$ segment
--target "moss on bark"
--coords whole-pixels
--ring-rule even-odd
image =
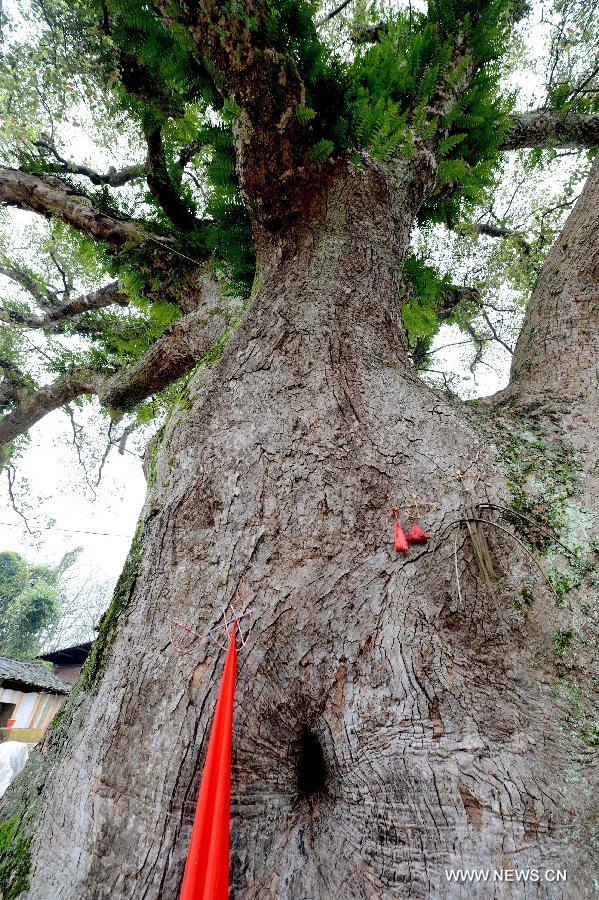
[[[125,565],[116,586],[111,604],[100,620],[98,636],[94,643],[90,654],[82,670],[79,685],[81,690],[89,690],[95,685],[105,667],[109,652],[118,631],[120,619],[129,606],[134,585],[137,578],[143,549],[143,541],[144,521],[139,522]]]
[[[17,816],[13,816],[0,824],[0,894],[4,900],[14,900],[22,894],[29,886],[29,874],[31,867],[30,847],[32,835],[24,831],[22,820]]]

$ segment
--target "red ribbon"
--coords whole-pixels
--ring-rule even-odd
[[[395,522],[394,537],[394,548],[396,552],[408,552],[408,544],[404,533],[398,521]]]
[[[236,628],[238,624],[234,621],[216,706],[202,778],[179,900],[227,900],[229,877],[231,752],[232,740],[233,706],[237,666]]]
[[[420,526],[416,523],[414,523],[408,534],[406,538],[407,542],[420,543],[425,542],[431,540],[431,536],[424,532]]]

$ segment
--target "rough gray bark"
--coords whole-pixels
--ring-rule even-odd
[[[550,392],[579,406],[581,402],[596,414],[599,395],[599,363],[597,353],[599,342],[599,244],[597,240],[599,221],[599,165],[596,159],[575,209],[559,238],[549,252],[541,275],[529,301],[527,318],[519,337],[512,367],[512,389],[517,390],[522,384],[527,391],[538,393]]]
[[[584,113],[571,110],[565,111],[547,108],[526,112],[514,113],[511,117],[511,126],[502,147],[507,150],[550,147],[567,148],[596,147],[599,143],[599,113]]]
[[[564,440],[557,411],[544,418],[517,401],[469,412],[421,384],[407,363],[398,304],[397,264],[408,243],[412,217],[426,184],[414,173],[395,171],[393,202],[384,170],[370,163],[361,172],[338,164],[325,187],[308,199],[304,218],[278,237],[262,235],[259,284],[245,318],[208,377],[192,381],[187,402],[171,417],[149,467],[151,484],[139,534],[83,684],[57,729],[48,736],[28,773],[31,792],[40,789],[29,900],[167,899],[177,897],[223,656],[209,643],[182,657],[167,646],[170,618],[193,622],[201,632],[216,623],[228,602],[240,612],[256,607],[256,626],[240,659],[234,731],[231,878],[234,898],[446,898],[491,896],[489,886],[452,886],[444,876],[448,866],[568,868],[567,888],[542,882],[519,886],[519,897],[591,897],[593,874],[593,772],[569,721],[569,706],[553,689],[559,673],[552,647],[554,631],[571,620],[515,541],[491,526],[486,530],[496,581],[483,584],[466,530],[453,527],[477,501],[510,505],[499,441],[529,427],[529,417]],[[388,511],[393,503],[407,504],[412,493],[432,508],[419,520],[436,539],[403,555],[394,553]],[[310,747],[321,746],[325,773],[312,793],[305,788]],[[513,598],[530,585],[536,602],[522,614]],[[576,676],[586,689],[585,658]],[[455,476],[469,468],[472,475],[465,483]]]

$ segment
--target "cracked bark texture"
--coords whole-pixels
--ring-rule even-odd
[[[102,674],[91,690],[78,692],[69,713],[36,754],[41,799],[28,900],[164,899],[177,898],[223,657],[210,642],[184,657],[167,646],[170,618],[195,623],[200,631],[217,624],[223,605],[256,609],[256,625],[240,659],[234,723],[231,894],[234,898],[490,898],[489,885],[448,885],[444,871],[448,866],[568,868],[567,886],[538,883],[494,889],[496,897],[591,897],[593,874],[592,770],[562,733],[566,712],[551,688],[556,676],[551,634],[564,615],[541,580],[534,587],[536,601],[524,623],[511,602],[531,567],[524,554],[500,532],[488,531],[497,579],[491,593],[480,582],[468,539],[449,527],[475,500],[453,476],[473,463],[482,473],[478,500],[510,504],[497,447],[488,437],[488,412],[467,411],[419,382],[405,359],[396,274],[423,186],[416,178],[395,172],[395,204],[380,166],[350,171],[342,163],[312,198],[302,223],[277,237],[262,235],[260,283],[239,328],[211,372],[191,383],[188,408],[180,407],[164,430],[130,574],[121,588],[122,621]],[[408,502],[412,492],[434,508],[420,521],[437,539],[404,555],[393,552],[389,507]],[[326,784],[315,794],[303,794],[297,766],[307,734],[322,746]],[[500,413],[514,429],[520,413],[514,398]],[[462,597],[456,593],[453,550],[456,533]]]

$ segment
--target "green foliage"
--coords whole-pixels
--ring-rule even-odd
[[[553,639],[554,650],[555,654],[561,658],[564,658],[573,638],[573,630],[568,630],[564,631],[558,629],[555,633]]]
[[[351,133],[359,147],[367,147],[375,157],[385,160],[398,152],[410,155],[418,142],[436,142],[440,159],[437,190],[421,213],[421,220],[456,224],[464,203],[478,203],[492,182],[510,104],[500,97],[497,61],[504,45],[508,3],[504,0],[494,0],[484,3],[441,1],[429,3],[428,14],[403,12],[387,25],[377,44],[360,51],[352,64],[348,102],[351,113]]]
[[[210,250],[218,276],[224,279],[231,294],[243,297],[249,296],[255,272],[255,258],[249,218],[239,192],[235,163],[233,128],[236,112],[225,106],[222,112],[222,122],[216,125],[204,125],[199,134],[199,141],[204,146],[206,190],[207,194],[206,215],[212,219],[214,224],[205,231],[203,238],[206,247]]]
[[[333,142],[329,139],[324,139],[324,138],[311,146],[308,154],[311,161],[317,164],[321,164],[325,162],[331,154],[334,148]]]
[[[402,317],[413,362],[417,369],[425,369],[428,364],[428,352],[435,336],[442,322],[464,325],[474,316],[476,311],[468,304],[464,302],[455,306],[449,311],[445,309],[445,302],[451,283],[449,277],[440,275],[434,267],[426,263],[410,250],[402,263],[402,273],[406,287],[406,293],[402,307]]]
[[[592,725],[587,728],[582,730],[580,733],[581,738],[587,746],[595,748],[599,747],[599,725]]]
[[[438,311],[442,303],[443,295],[449,279],[439,276],[435,269],[425,263],[410,251],[402,264],[402,271],[409,284],[408,299],[402,306],[402,318],[416,367],[421,368],[425,362],[428,349],[440,325]]]
[[[524,587],[514,601],[514,605],[516,609],[521,610],[532,606],[534,602],[534,597],[532,592],[528,587]]]
[[[72,551],[65,555],[57,567],[31,565],[16,552],[6,551],[0,554],[0,654],[18,658],[33,658],[39,651],[41,637],[49,635],[61,616],[62,603],[59,582],[61,576],[76,560],[79,551]]]
[[[346,100],[346,67],[320,39],[315,22],[318,5],[310,0],[270,0],[270,15],[265,36],[267,40],[273,40],[280,49],[291,55],[295,61],[306,89],[305,104],[296,111],[296,115],[304,125],[309,126],[310,142],[312,148],[324,140],[332,142],[331,149],[322,160],[314,158],[316,162],[324,161],[333,149],[340,149],[347,146],[349,135],[349,118]]]

